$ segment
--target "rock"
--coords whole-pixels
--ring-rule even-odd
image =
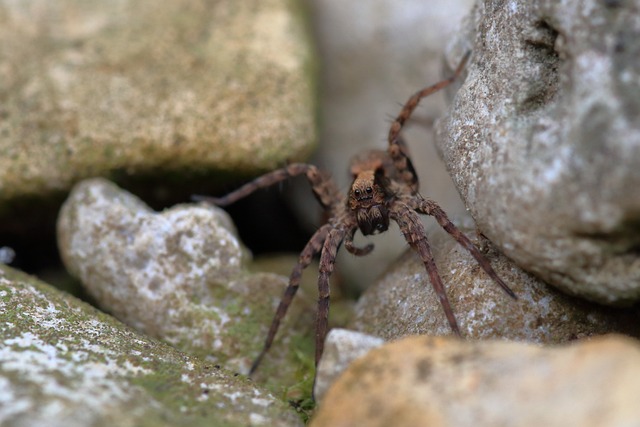
[[[637,341],[617,336],[605,336],[558,347],[542,347],[529,344],[496,341],[468,342],[443,337],[411,337],[374,349],[364,357],[355,361],[328,392],[310,425],[316,427],[367,426],[531,426],[535,425],[554,426],[577,425],[587,427],[636,425],[640,415],[637,399],[640,388],[637,379],[640,374],[640,345]]]
[[[563,294],[521,270],[486,241],[474,237],[472,229],[460,226],[461,230],[482,250],[498,274],[515,293],[519,300],[514,300],[489,278],[467,251],[456,243],[451,237],[439,228],[430,233],[430,241],[434,257],[463,336],[470,339],[502,338],[547,343],[559,343],[586,336],[617,332],[640,336],[637,326],[640,320],[640,314],[637,310],[606,307]],[[451,335],[451,330],[433,290],[424,266],[417,255],[409,250],[378,282],[364,293],[356,304],[354,318],[349,328],[389,340],[415,334],[438,335]]]
[[[0,1],[0,77],[2,93],[0,119],[0,201],[70,189],[73,183],[87,176],[118,174],[157,174],[163,171],[215,169],[220,172],[254,173],[280,166],[286,160],[302,159],[310,153],[315,137],[311,52],[299,10],[285,1],[238,2],[218,0],[176,1],[159,5],[155,1],[85,2],[67,0],[53,3],[32,1],[18,5],[9,1]]]
[[[69,271],[80,279],[90,294],[102,308],[138,330],[163,340],[188,353],[200,356],[235,371],[246,373],[261,349],[274,313],[288,279],[284,277],[265,273],[249,274],[244,265],[248,254],[242,248],[224,211],[208,205],[180,205],[159,213],[154,212],[137,198],[103,179],[83,181],[75,187],[61,210],[58,225],[58,236],[61,256]],[[280,329],[279,336],[255,377],[258,382],[266,382],[272,388],[299,384],[305,377],[310,384],[312,376],[309,365],[300,362],[303,354],[311,359],[311,329],[313,325],[312,310],[300,299],[295,300]]]
[[[211,425],[242,426],[253,425],[302,426],[301,420],[290,408],[245,378],[195,357],[182,353],[167,345],[139,334],[102,312],[27,275],[0,264],[0,403],[0,424],[4,426],[27,426],[70,427],[127,425],[150,426],[207,426]]]
[[[450,55],[459,57],[464,49],[473,48],[467,76],[448,114],[438,127],[438,146],[455,183],[480,230],[506,254],[522,267],[563,291],[605,304],[630,304],[640,299],[640,89],[640,22],[637,2],[582,0],[573,2],[512,0],[506,1],[487,0],[477,3]]]
[[[391,119],[399,113],[402,104],[416,91],[449,75],[451,70],[443,70],[442,61],[444,48],[458,30],[461,20],[473,4],[473,0],[404,0],[401,4],[393,0],[375,0],[359,2],[347,2],[340,0],[309,1],[322,63],[319,98],[320,106],[320,144],[312,162],[329,171],[342,189],[350,185],[349,162],[353,156],[371,148],[385,148]],[[421,184],[421,192],[436,200],[450,212],[462,211],[464,207],[434,147],[432,126],[434,119],[443,114],[446,106],[442,94],[436,94],[424,101],[415,113],[414,119],[407,124],[405,134]],[[403,250],[405,243],[402,237],[387,233],[380,238],[375,238],[376,250],[362,259],[340,251],[337,264],[347,283],[360,291],[366,289]],[[318,218],[319,209],[305,182],[295,189],[302,224],[310,223],[309,218]],[[362,245],[367,240],[358,233],[356,239]]]
[[[15,256],[15,251],[10,247],[6,246],[2,246],[1,248],[0,246],[0,263],[5,264],[9,264],[14,260]]]
[[[323,355],[318,366],[314,388],[314,396],[317,402],[321,402],[329,387],[350,364],[356,359],[364,355],[370,350],[383,344],[384,340],[380,338],[344,329],[334,328],[327,334]]]

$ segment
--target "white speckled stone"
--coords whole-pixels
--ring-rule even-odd
[[[362,333],[339,328],[334,328],[327,334],[323,355],[318,366],[314,388],[314,396],[317,402],[321,402],[324,396],[331,385],[348,366],[356,359],[364,355],[370,350],[379,346],[385,343],[383,339]]]
[[[276,307],[287,281],[285,277],[264,273],[249,274],[243,264],[249,257],[238,241],[230,221],[224,210],[204,204],[176,206],[159,213],[153,211],[136,197],[102,178],[82,181],[73,190],[61,210],[58,222],[58,240],[62,258],[69,271],[79,278],[100,306],[126,323],[152,336],[160,338],[188,352],[202,356],[240,372],[247,372],[252,360],[261,348]],[[278,378],[290,385],[297,382],[299,365],[293,337],[312,328],[311,313],[302,299],[296,299],[281,329],[279,337],[256,378],[271,380]]]

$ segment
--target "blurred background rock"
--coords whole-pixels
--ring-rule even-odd
[[[188,200],[193,193],[223,194],[254,176],[293,161],[312,161],[329,170],[344,189],[348,184],[347,167],[350,156],[366,147],[384,147],[389,122],[412,91],[442,78],[442,51],[473,2],[467,0],[424,2],[415,0],[335,1],[257,1],[237,3],[222,1],[175,1],[158,6],[153,2],[85,2],[69,0],[53,3],[41,1],[15,2],[0,1],[0,212],[0,245],[14,250],[13,266],[58,284],[63,282],[53,227],[59,207],[73,184],[87,177],[105,176],[159,210]],[[229,208],[243,240],[255,254],[299,251],[318,221],[320,211],[312,198],[306,181],[259,192]],[[444,106],[441,93],[423,103],[407,133],[424,192],[453,212],[463,208],[433,148],[431,125]],[[392,230],[369,258],[340,257],[339,269],[358,290],[366,287],[405,246]]]

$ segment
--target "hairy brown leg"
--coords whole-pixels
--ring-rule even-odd
[[[406,240],[409,244],[419,255],[428,273],[432,286],[439,301],[443,309],[449,324],[454,333],[459,336],[461,335],[457,322],[438,271],[428,242],[426,237],[426,233],[417,213],[407,205],[398,201],[391,205],[390,216],[398,225]]]
[[[330,208],[341,199],[339,192],[331,179],[319,170],[316,166],[302,163],[293,163],[284,168],[273,171],[259,177],[249,182],[238,189],[222,197],[213,197],[197,195],[191,198],[195,201],[202,201],[214,204],[218,206],[227,206],[245,197],[259,189],[264,188],[298,175],[305,174],[311,185],[315,196],[322,206],[326,208]]]
[[[400,132],[404,124],[410,117],[422,99],[448,86],[458,78],[465,66],[471,52],[469,51],[463,57],[452,76],[435,84],[425,88],[413,94],[404,105],[401,111],[391,125],[388,136],[388,151],[401,178],[407,184],[417,192],[418,179],[416,175],[407,152],[406,148],[400,138]]]
[[[412,199],[415,204],[414,208],[417,212],[433,216],[441,227],[449,234],[462,246],[469,251],[481,267],[489,276],[496,283],[510,296],[514,299],[518,299],[516,295],[498,275],[492,267],[489,261],[477,248],[469,239],[466,235],[459,230],[449,219],[447,215],[437,203],[428,199]]]
[[[289,283],[283,295],[273,319],[266,339],[262,350],[258,356],[254,361],[249,372],[249,375],[253,374],[261,362],[264,356],[270,348],[273,342],[280,325],[281,321],[284,317],[299,287],[300,282],[303,270],[309,265],[313,258],[322,248],[332,227],[331,225],[325,224],[315,232],[301,253],[298,262],[295,266],[290,276]]]
[[[330,297],[330,289],[329,280],[334,268],[337,251],[345,236],[346,232],[343,228],[334,228],[330,230],[328,235],[324,242],[321,255],[319,268],[318,289],[319,293],[316,323],[316,340],[315,365],[317,366],[323,353],[324,343],[328,329],[328,321]]]
[[[364,247],[355,247],[353,240],[355,233],[358,229],[357,227],[354,227],[349,230],[345,236],[344,242],[344,246],[347,251],[356,256],[365,256],[369,254],[374,248],[374,244],[368,244]]]

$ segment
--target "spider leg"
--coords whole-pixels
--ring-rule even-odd
[[[458,78],[465,66],[471,52],[469,51],[463,57],[452,76],[435,84],[425,88],[413,94],[404,105],[401,111],[392,124],[389,131],[388,138],[389,147],[388,150],[390,156],[403,181],[409,185],[412,189],[417,190],[418,180],[405,145],[400,138],[400,132],[405,123],[411,116],[417,106],[422,99],[448,86]]]
[[[390,211],[390,216],[398,225],[406,240],[409,244],[419,255],[428,273],[432,286],[441,305],[450,326],[452,330],[456,335],[461,336],[460,330],[435,263],[426,235],[424,228],[417,213],[407,205],[399,201],[392,204]]]
[[[258,356],[254,361],[249,372],[249,376],[253,374],[270,348],[273,342],[281,321],[284,317],[299,287],[302,273],[305,268],[309,265],[313,258],[322,248],[332,227],[330,224],[325,224],[317,230],[308,242],[299,257],[298,263],[295,266],[290,276],[289,283],[283,295],[273,319],[266,339],[262,350]]]
[[[344,246],[348,252],[356,256],[365,256],[369,254],[374,248],[374,244],[368,244],[364,247],[355,247],[353,240],[355,233],[358,228],[357,227],[353,227],[346,233],[344,241]]]
[[[298,175],[305,174],[311,185],[315,196],[320,203],[325,208],[330,208],[340,197],[338,190],[332,180],[325,174],[320,171],[316,166],[302,163],[292,163],[286,167],[270,172],[255,179],[247,183],[238,189],[222,197],[213,197],[198,195],[191,196],[194,201],[202,201],[220,206],[227,206],[245,197],[259,189],[264,188]]]
[[[416,199],[416,205],[414,208],[417,212],[432,216],[435,218],[439,225],[473,256],[481,267],[490,277],[496,283],[510,296],[514,299],[518,299],[516,295],[502,279],[498,275],[492,267],[489,261],[477,248],[469,239],[466,235],[459,230],[449,219],[446,214],[435,201],[425,199]]]
[[[316,341],[315,362],[316,368],[323,353],[325,339],[327,334],[330,297],[330,292],[329,279],[333,271],[336,257],[337,251],[345,236],[346,231],[342,228],[332,228],[329,232],[327,237],[324,242],[321,254],[319,269],[318,288],[319,294],[316,324]]]

